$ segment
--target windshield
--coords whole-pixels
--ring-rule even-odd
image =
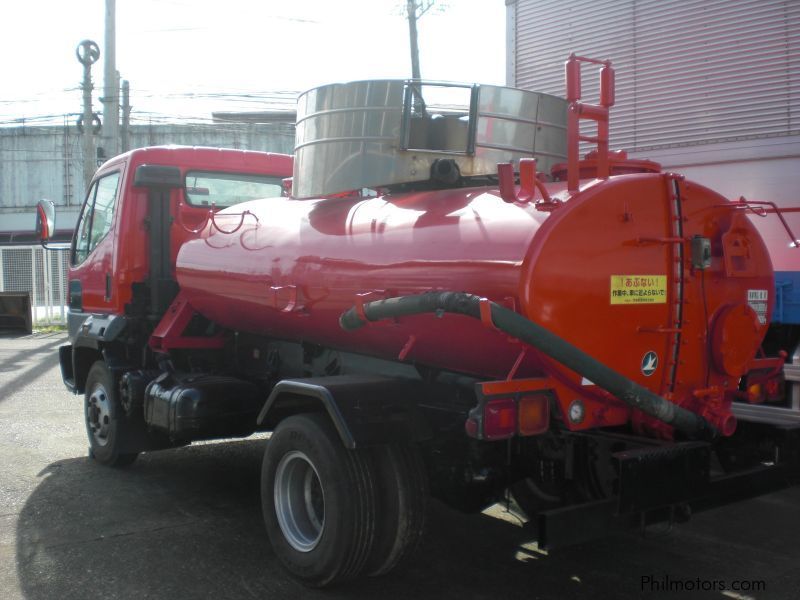
[[[186,174],[185,183],[185,193],[187,203],[193,206],[214,206],[222,208],[234,205],[238,203],[255,199],[282,196],[282,177],[233,173],[191,171]]]

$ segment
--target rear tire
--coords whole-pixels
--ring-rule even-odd
[[[377,472],[379,516],[375,547],[365,569],[366,575],[377,576],[385,574],[395,568],[416,551],[424,533],[427,507],[428,483],[424,464],[418,450],[412,446],[395,444],[374,449]]]
[[[138,453],[124,451],[128,427],[126,417],[119,401],[119,394],[114,377],[104,361],[96,361],[89,370],[85,387],[84,410],[85,422],[90,445],[89,456],[99,463],[107,466],[120,468],[128,466],[136,460]]]
[[[309,586],[321,587],[348,580],[360,575],[373,549],[376,527],[376,495],[372,457],[366,450],[347,450],[326,415],[303,414],[289,417],[279,424],[268,443],[262,467],[261,486],[263,514],[268,535],[275,553],[292,576]]]

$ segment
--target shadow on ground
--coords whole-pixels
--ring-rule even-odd
[[[797,517],[790,523],[766,523],[764,515],[769,507],[793,510],[800,501],[796,488],[788,497],[774,495],[755,503],[742,504],[710,519],[705,516],[663,539],[644,539],[635,535],[605,540],[546,557],[525,551],[520,545],[531,540],[524,530],[509,523],[482,515],[461,515],[432,502],[427,540],[406,569],[378,579],[367,579],[328,591],[307,590],[287,577],[276,561],[263,531],[258,484],[260,462],[266,440],[195,446],[145,455],[131,469],[120,471],[103,468],[82,457],[52,463],[40,475],[41,481],[21,512],[17,530],[17,569],[23,593],[28,599],[189,598],[411,598],[641,598],[640,578],[649,574],[677,578],[730,579],[736,577],[757,577],[767,580],[769,593],[758,598],[795,598],[796,588],[796,541],[800,528]],[[722,597],[719,593],[708,595],[659,593],[658,598]]]
[[[0,366],[0,372],[11,372],[19,370],[29,359],[37,355],[55,356],[58,361],[58,353],[53,351],[59,346],[66,343],[67,339],[62,333],[37,336],[37,346],[10,354]],[[12,340],[32,337],[26,334],[17,336],[0,335],[0,340]]]

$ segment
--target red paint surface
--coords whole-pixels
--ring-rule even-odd
[[[567,202],[552,212],[539,211],[532,204],[504,203],[496,189],[478,188],[394,195],[370,199],[350,198],[303,200],[280,198],[250,202],[219,213],[217,222],[228,230],[237,224],[241,210],[250,210],[258,216],[230,236],[207,228],[202,237],[185,243],[178,256],[177,279],[193,308],[223,326],[279,338],[307,341],[354,352],[394,359],[406,348],[404,360],[492,379],[504,379],[518,359],[522,345],[468,317],[424,315],[371,325],[349,334],[338,328],[339,314],[354,305],[359,294],[370,293],[368,300],[435,290],[468,291],[513,307],[631,379],[678,403],[722,421],[726,418],[725,391],[735,391],[738,381],[715,368],[708,346],[714,320],[727,306],[747,304],[747,289],[772,289],[772,271],[764,243],[747,220],[736,225],[747,242],[747,276],[726,275],[722,236],[732,228],[732,210],[714,207],[725,200],[704,187],[681,181],[684,238],[699,234],[712,239],[713,265],[706,273],[692,272],[685,242],[682,334],[675,359],[672,333],[678,287],[676,243],[647,241],[674,238],[669,176],[647,172],[582,183],[580,192],[568,199],[563,184],[547,184],[550,195]],[[527,352],[515,376],[552,375],[563,414],[575,398],[583,399],[587,417],[581,424],[568,424],[576,429],[625,423],[632,415],[625,406],[535,352]],[[667,275],[668,289],[666,304],[610,305],[611,275]],[[650,351],[658,353],[659,366],[650,377],[641,373],[642,358]],[[747,351],[754,356],[766,326],[760,326]],[[710,388],[721,391],[714,409],[708,412]],[[637,419],[640,428],[653,426],[647,420]]]

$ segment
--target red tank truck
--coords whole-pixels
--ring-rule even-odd
[[[480,510],[510,491],[529,516],[543,549],[578,542],[606,527],[688,518],[689,513],[783,485],[797,473],[797,436],[794,427],[763,427],[742,437],[731,405],[739,401],[748,373],[780,370],[784,356],[759,353],[772,309],[773,270],[762,238],[741,211],[712,190],[608,151],[608,112],[613,103],[613,70],[603,61],[599,105],[580,101],[580,57],[571,57],[567,67],[567,99],[510,88],[397,81],[360,82],[316,88],[300,97],[292,196],[255,199],[216,211],[193,206],[205,186],[180,167],[150,162],[127,166],[112,236],[71,270],[71,283],[95,303],[60,354],[69,389],[85,395],[87,430],[95,460],[113,467],[130,463],[140,452],[206,439],[272,431],[262,467],[262,501],[266,530],[277,555],[291,574],[313,587],[388,572],[411,554],[424,530],[426,498],[430,493],[463,510]],[[577,147],[580,140],[597,144],[596,173],[582,179]],[[753,443],[773,449],[773,461],[737,473],[732,466],[751,462]],[[543,175],[566,159],[565,182]],[[597,135],[582,135],[579,124],[587,119],[597,122]],[[716,450],[731,472],[712,470]],[[73,253],[80,253],[80,223]]]

